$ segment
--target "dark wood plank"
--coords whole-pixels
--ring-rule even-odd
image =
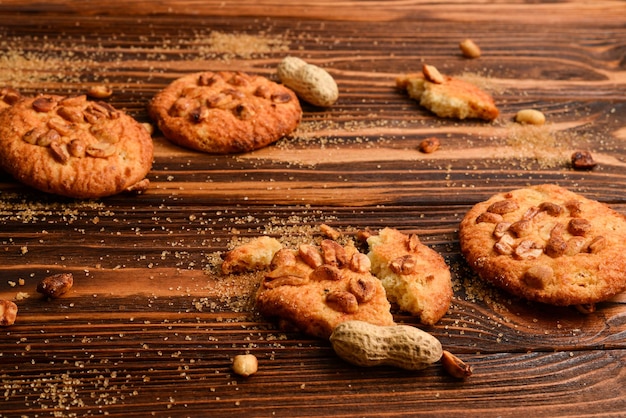
[[[459,254],[458,223],[473,204],[503,190],[541,182],[556,182],[626,213],[626,100],[624,3],[616,1],[510,2],[300,2],[287,4],[266,0],[258,2],[145,2],[11,1],[0,4],[0,84],[18,86],[26,95],[44,91],[77,95],[88,85],[105,82],[116,90],[109,102],[147,123],[146,101],[180,74],[206,69],[237,69],[275,77],[275,65],[289,53],[327,67],[340,85],[341,101],[324,111],[305,105],[303,121],[294,136],[247,155],[211,156],[180,149],[155,132],[156,153],[149,192],[138,196],[120,195],[92,202],[79,202],[33,192],[0,172],[0,298],[19,300],[18,323],[0,331],[1,416],[101,415],[134,416],[451,416],[621,416],[625,409],[626,298],[623,294],[599,305],[597,311],[586,316],[571,308],[555,308],[519,300],[478,281]],[[390,226],[419,234],[423,241],[442,254],[452,269],[456,298],[442,322],[426,329],[475,367],[475,375],[463,383],[450,378],[436,365],[417,373],[381,368],[363,370],[339,361],[327,342],[281,331],[253,311],[252,299],[258,274],[223,278],[218,271],[220,255],[241,239],[267,234],[296,241],[318,236],[317,227],[324,222],[350,235],[360,229]],[[437,119],[394,88],[396,75],[419,70],[425,61],[450,75],[464,75],[492,92],[502,115],[494,124]],[[77,282],[69,295],[54,301],[41,300],[34,287],[46,274],[72,271]],[[259,357],[260,373],[245,380],[230,373],[230,358],[248,350]],[[549,123],[541,129],[521,128],[512,122],[514,113],[530,106],[544,111]],[[600,164],[592,171],[574,171],[568,157],[576,149],[589,149]],[[485,52],[478,61],[461,58],[457,42],[471,36]],[[441,138],[442,149],[427,155],[416,150],[420,140],[433,135]],[[416,318],[394,311],[397,321],[417,325]]]

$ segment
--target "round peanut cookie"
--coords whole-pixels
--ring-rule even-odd
[[[462,252],[471,267],[482,278],[511,293],[530,300],[561,306],[593,304],[605,300],[626,289],[626,259],[623,255],[626,250],[626,218],[606,205],[552,184],[545,184],[498,194],[483,202],[476,204],[466,215],[460,225],[460,243]]]
[[[216,154],[241,153],[261,148],[276,141],[294,131],[301,119],[302,112],[298,99],[293,91],[264,77],[240,72],[203,72],[186,75],[174,81],[154,97],[149,104],[149,113],[167,139],[181,146],[204,152]]]
[[[66,97],[55,95],[41,95],[37,97],[23,98],[0,114],[0,166],[18,180],[36,189],[49,193],[75,198],[97,198],[116,194],[126,190],[139,190],[148,186],[146,176],[151,167],[153,155],[153,141],[146,128],[128,115],[105,103],[88,101],[85,96]]]

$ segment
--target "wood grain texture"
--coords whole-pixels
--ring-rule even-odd
[[[626,409],[626,295],[601,303],[592,314],[521,301],[478,281],[460,255],[457,233],[460,220],[472,205],[500,191],[542,182],[555,182],[626,213],[626,3],[619,1],[504,2],[414,1],[279,2],[275,1],[163,1],[152,2],[6,1],[0,3],[0,84],[18,87],[25,95],[45,91],[66,94],[82,93],[88,85],[105,83],[115,88],[110,103],[147,123],[146,102],[170,81],[183,74],[204,69],[250,71],[275,79],[275,65],[289,53],[327,68],[340,85],[340,102],[326,110],[304,105],[303,121],[294,136],[251,154],[214,157],[175,147],[157,133],[150,191],[138,196],[121,195],[90,202],[73,201],[31,191],[0,172],[0,298],[15,300],[21,291],[17,324],[0,330],[0,417],[39,416],[367,416],[623,416]],[[239,240],[266,234],[297,239],[307,225],[313,231],[323,222],[351,235],[358,229],[390,226],[419,234],[422,241],[443,255],[452,272],[456,295],[448,315],[427,330],[474,367],[474,375],[464,383],[450,378],[436,365],[417,373],[385,368],[359,369],[335,357],[328,342],[280,331],[251,308],[255,277],[220,277],[218,256]],[[447,74],[466,77],[491,92],[502,114],[495,123],[443,120],[431,115],[395,88],[395,76],[420,69],[426,61]],[[73,272],[76,286],[58,300],[45,301],[34,291],[39,279],[56,272]],[[245,380],[230,373],[231,357],[249,351],[259,358],[259,373]],[[533,107],[545,113],[549,123],[541,129],[522,128],[511,122],[517,110]],[[599,164],[593,171],[574,171],[568,157],[577,149],[589,149]],[[468,36],[483,48],[481,59],[463,59],[457,44]],[[443,146],[432,155],[419,152],[416,145],[429,136],[438,136]],[[397,321],[418,325],[416,318],[394,311]]]

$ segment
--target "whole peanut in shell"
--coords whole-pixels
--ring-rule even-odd
[[[315,65],[309,64],[305,61],[297,57],[287,56],[279,64],[277,68],[277,74],[283,84],[294,91],[299,98],[312,104],[321,107],[328,107],[334,104],[337,100],[339,95],[337,84],[331,75],[324,69]]]
[[[420,370],[440,360],[443,350],[440,342],[430,334],[414,327],[406,325],[384,326],[373,325],[363,321],[346,321],[336,326],[330,337],[330,341],[334,350],[339,357],[354,365],[367,367],[381,365],[387,365],[409,370]]]

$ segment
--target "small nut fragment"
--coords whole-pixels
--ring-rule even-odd
[[[512,233],[517,237],[523,237],[528,235],[532,232],[533,228],[532,221],[522,219],[522,220],[514,222],[509,226],[508,230]]]
[[[0,300],[0,326],[8,326],[13,325],[16,319],[17,315],[18,307],[14,302],[7,300]]]
[[[466,39],[460,42],[459,46],[463,55],[467,58],[479,58],[481,55],[481,50],[475,42],[470,39]]]
[[[137,194],[141,194],[149,189],[150,184],[150,180],[147,178],[145,178],[129,186],[125,189],[125,192],[133,193]]]
[[[571,156],[571,164],[574,169],[587,170],[594,168],[597,164],[593,158],[592,154],[588,151],[582,150],[584,151],[578,151],[574,152]]]
[[[516,201],[506,199],[508,200],[497,201],[493,203],[487,208],[487,212],[498,214],[500,215],[512,212],[518,209],[520,207]]]
[[[334,228],[326,224],[321,224],[320,226],[320,230],[324,236],[325,236],[333,240],[336,240],[340,238],[341,234],[341,232]]]
[[[446,350],[443,350],[441,359],[442,365],[445,371],[450,375],[455,378],[464,379],[471,376],[473,372],[473,370],[471,366],[463,362],[462,360]]]
[[[357,252],[351,257],[348,268],[353,271],[358,273],[362,273],[369,272],[371,268],[371,262],[370,258],[366,255],[362,253]]]
[[[39,141],[39,139],[49,131],[45,128],[41,127],[35,127],[24,134],[22,138],[24,141],[32,145],[37,145]]]
[[[438,138],[436,137],[429,137],[429,138],[422,140],[419,145],[419,149],[422,153],[426,153],[426,154],[435,152],[439,147],[440,146],[440,142]]]
[[[530,240],[524,240],[516,247],[514,252],[514,256],[519,259],[535,259],[539,257],[543,253],[543,249],[537,245],[534,241]]]
[[[331,106],[338,100],[339,94],[338,88],[336,83],[332,76],[324,69],[315,65],[309,64],[305,61],[296,57],[288,56],[283,59],[277,68],[277,74],[283,84],[293,90],[298,97],[316,106],[323,107],[327,107]],[[272,97],[273,102],[282,103],[277,101]]]
[[[359,303],[365,303],[371,300],[375,296],[376,292],[376,286],[374,282],[374,278],[371,277],[368,279],[361,277],[351,279],[349,286],[349,290],[356,298]]]
[[[570,216],[575,217],[575,218],[581,216],[582,212],[582,205],[580,201],[572,200],[565,202],[565,207],[569,210],[570,214]]]
[[[66,164],[70,158],[70,154],[67,149],[66,145],[54,140],[50,145],[50,150],[55,160],[62,164]]]
[[[327,264],[323,264],[312,271],[309,277],[312,280],[326,280],[337,281],[341,279],[341,272],[339,268],[333,265]]]
[[[79,123],[84,121],[83,112],[79,109],[75,107],[62,106],[57,109],[57,114],[67,121],[74,123]]]
[[[520,124],[539,125],[543,125],[545,122],[545,115],[541,112],[537,110],[533,109],[525,109],[518,111],[515,117],[515,121]]]
[[[581,218],[572,218],[569,222],[567,228],[568,232],[575,236],[583,236],[592,228],[591,223],[587,219]]]
[[[99,158],[106,158],[116,153],[116,147],[110,143],[100,143],[91,145],[86,148],[86,154],[92,157]]]
[[[395,259],[390,262],[389,266],[392,271],[397,274],[410,274],[415,272],[416,266],[416,259],[414,256],[409,254],[410,255],[401,256]]]
[[[562,224],[557,224],[552,230],[548,241],[545,248],[545,253],[549,256],[555,258],[563,255],[567,250],[568,246],[567,242],[563,237],[562,233],[564,228]]]
[[[503,255],[509,255],[513,254],[515,241],[513,237],[509,235],[503,235],[499,241],[494,244],[494,249],[498,254]]]
[[[443,76],[434,65],[423,64],[422,71],[424,76],[426,80],[436,84],[442,84],[446,81]]]
[[[308,266],[312,268],[316,268],[323,264],[324,264],[322,256],[316,247],[312,245],[308,244],[303,244],[299,246],[299,255],[302,259]]]
[[[326,303],[332,308],[337,311],[350,314],[358,311],[358,301],[355,295],[347,291],[334,291],[327,294],[326,299]]]
[[[108,86],[104,85],[95,85],[88,88],[86,93],[89,97],[97,99],[105,99],[111,97],[113,93],[113,89]]]
[[[56,100],[51,97],[47,96],[42,96],[34,100],[32,104],[33,109],[38,112],[45,113],[49,112],[54,109],[57,104]]]
[[[476,218],[476,223],[484,223],[497,224],[502,222],[503,221],[503,217],[501,215],[489,212],[485,212],[481,214]]]
[[[410,234],[406,242],[407,244],[407,250],[410,252],[416,252],[419,248],[421,243],[418,235],[416,234]]]
[[[86,152],[86,148],[85,144],[82,140],[78,139],[74,139],[69,143],[67,149],[68,147],[69,154],[74,157],[81,158],[85,156]]]
[[[52,298],[56,298],[66,293],[72,288],[74,282],[72,273],[60,273],[45,277],[39,282],[36,291],[46,296]]]
[[[247,377],[254,374],[258,371],[258,359],[252,354],[246,354],[244,355],[236,355],[233,359],[232,368],[233,372],[240,376]]]
[[[322,241],[320,245],[321,247],[322,256],[324,263],[339,266],[345,265],[347,261],[347,257],[345,249],[339,244],[335,241],[326,239]]]
[[[555,217],[560,215],[563,211],[563,209],[560,205],[550,202],[542,202],[539,206],[540,211],[544,211],[550,215]]]
[[[495,225],[493,233],[494,237],[498,238],[502,238],[508,231],[511,225],[511,223],[505,222],[500,222]]]
[[[297,261],[296,258],[296,254],[291,249],[285,248],[280,248],[274,255],[271,261],[270,265],[270,269],[274,270],[279,266],[295,266]]]
[[[554,271],[550,266],[544,265],[532,265],[526,272],[523,277],[523,282],[528,286],[532,288],[539,289],[543,289],[552,279],[554,275]]]
[[[61,135],[54,129],[50,129],[38,138],[36,144],[40,146],[45,147],[51,146],[52,143],[57,142],[61,139]]]
[[[601,236],[596,236],[598,237],[593,238],[591,242],[589,243],[588,248],[588,252],[594,254],[599,252],[605,248],[607,244],[607,241],[605,237]]]

